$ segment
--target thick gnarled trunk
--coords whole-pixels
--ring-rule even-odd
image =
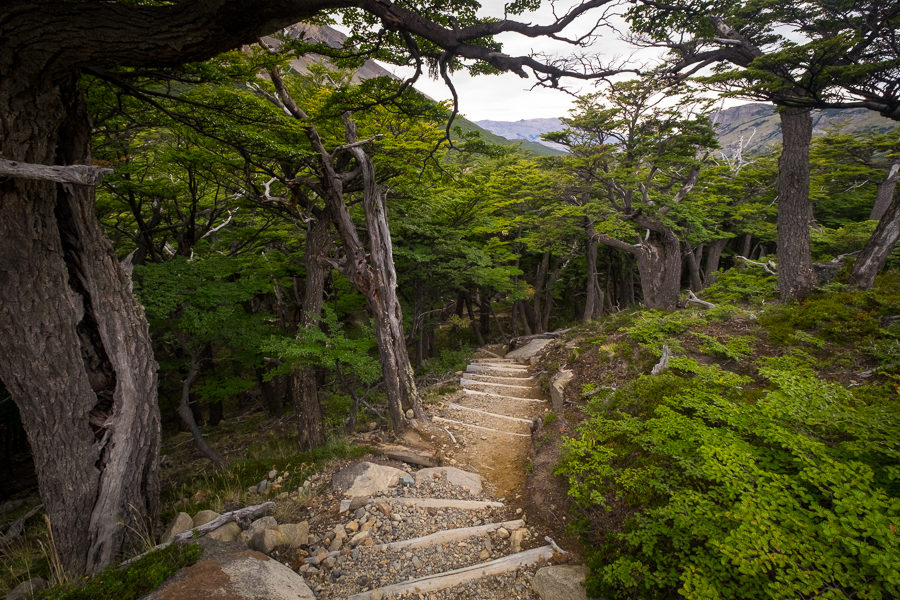
[[[94,572],[108,565],[134,540],[135,531],[144,531],[158,510],[158,459],[160,428],[156,392],[156,369],[143,310],[131,294],[131,281],[123,270],[93,213],[94,191],[88,186],[5,178],[0,180],[0,357],[0,376],[18,406],[32,448],[41,495],[50,517],[57,549],[66,569],[73,573]],[[75,71],[32,73],[3,67],[0,90],[4,112],[0,117],[0,150],[6,159],[42,164],[89,164],[89,122]]]
[[[813,220],[812,208],[809,198],[809,150],[812,133],[812,123],[809,108],[782,108],[780,113],[783,141],[783,150],[778,162],[778,205],[777,228],[778,287],[782,300],[801,300],[815,289],[816,279],[812,264],[809,228]]]

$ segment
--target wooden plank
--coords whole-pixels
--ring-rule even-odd
[[[531,435],[506,431],[477,425],[451,419],[440,417],[433,417],[432,420],[441,422],[450,423],[484,431],[509,435],[519,437],[531,437]]]
[[[393,551],[408,548],[422,548],[434,546],[449,542],[460,541],[470,537],[488,534],[501,528],[509,530],[515,530],[524,526],[524,521],[520,519],[498,523],[492,523],[479,526],[465,527],[439,531],[425,536],[376,545],[373,549],[381,551]]]
[[[461,500],[436,498],[418,498],[394,497],[381,499],[393,504],[403,504],[423,508],[445,508],[465,510],[480,510],[490,508],[501,508],[505,505],[502,502],[492,501]]]
[[[529,566],[551,559],[554,551],[551,545],[541,547],[506,556],[492,561],[411,580],[378,588],[382,598],[388,598],[411,593],[426,593],[464,584],[490,576],[502,574],[525,566]],[[346,600],[371,600],[373,590],[351,596]]]
[[[474,412],[492,417],[510,420],[532,425],[533,421],[530,419],[515,417],[494,413],[480,409],[463,406],[455,403],[450,403],[447,407],[453,410],[461,410]]]
[[[542,399],[527,398],[521,397],[509,396],[465,388],[461,390],[467,394],[469,394],[495,397],[501,399],[521,401],[541,403],[545,403],[546,401]]]

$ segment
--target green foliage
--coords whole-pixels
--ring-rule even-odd
[[[703,342],[699,348],[701,351],[716,357],[737,361],[751,354],[751,348],[750,343],[754,338],[747,336],[734,336],[722,341],[712,336],[700,333],[693,333],[695,337]]]
[[[796,330],[804,330],[827,341],[841,343],[879,335],[881,331],[880,322],[881,317],[900,313],[900,297],[885,294],[886,289],[861,292],[839,287],[816,294],[797,304],[785,304],[767,312],[760,319],[760,323],[767,328],[773,339],[779,343],[789,343],[794,337]]]
[[[450,373],[464,370],[466,366],[472,359],[474,355],[473,348],[466,346],[457,349],[449,348],[443,348],[438,351],[438,356],[430,359],[422,364],[416,373],[420,376],[430,374],[439,374]]]
[[[677,335],[693,329],[698,329],[707,323],[701,313],[691,310],[666,311],[658,310],[647,310],[639,314],[632,325],[625,330],[631,338],[657,353],[661,353],[663,343],[668,343],[673,350],[677,345],[677,340],[672,339]]]
[[[596,406],[577,437],[569,441],[561,472],[570,479],[570,493],[582,507],[615,508],[632,516],[622,521],[620,532],[608,532],[590,558],[589,592],[617,598],[705,598],[896,597],[900,590],[900,564],[895,559],[900,549],[895,523],[900,516],[896,439],[900,432],[897,408],[886,398],[869,395],[866,402],[841,387],[795,371],[762,367],[760,371],[771,387],[758,401],[742,389],[750,380],[716,368],[683,361],[674,368],[691,374],[688,378],[669,372],[656,378],[644,377],[614,395],[620,400],[602,411]]]
[[[158,588],[165,580],[183,567],[195,563],[202,554],[202,547],[196,544],[174,544],[165,548],[151,552],[127,567],[122,569],[111,567],[81,583],[61,585],[36,593],[35,598],[39,600],[135,600]]]
[[[742,303],[759,304],[777,297],[776,277],[767,273],[761,267],[747,266],[738,266],[717,274],[716,281],[704,291],[703,298],[713,303],[736,304]]]
[[[379,362],[373,357],[372,352],[376,345],[373,332],[370,326],[366,325],[354,336],[348,335],[333,309],[327,305],[323,307],[321,327],[300,328],[293,339],[283,335],[270,337],[261,344],[264,352],[278,356],[282,361],[282,365],[268,373],[267,378],[288,372],[296,366],[316,366],[330,368],[338,367],[355,376],[365,383],[372,383],[381,376],[381,368]]]

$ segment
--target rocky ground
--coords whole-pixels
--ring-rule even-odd
[[[548,405],[527,366],[513,359],[492,358],[473,362],[461,379],[461,390],[428,407],[431,419],[446,435],[437,438],[445,467],[423,468],[390,461],[352,463],[329,478],[321,476],[304,484],[305,493],[314,492],[319,510],[301,523],[279,524],[270,516],[239,527],[232,523],[225,537],[218,529],[209,536],[236,540],[287,565],[302,578],[310,593],[297,598],[372,600],[395,598],[546,600],[559,597],[574,600],[584,591],[567,585],[583,576],[580,570],[550,566],[571,560],[540,527],[535,526],[521,507],[532,433]],[[182,527],[198,526],[184,514]],[[234,594],[235,576],[228,572],[232,582],[226,593]],[[155,597],[175,598],[164,590]],[[216,517],[205,513],[200,522]],[[176,586],[188,587],[183,578]]]

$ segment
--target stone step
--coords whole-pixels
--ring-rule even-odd
[[[451,424],[484,432],[492,433],[501,435],[519,437],[530,437],[530,427],[529,429],[529,433],[511,431],[484,426],[460,420],[441,417],[433,417],[433,421],[442,423]]]
[[[464,377],[460,379],[460,384],[463,388],[486,392],[493,392],[499,395],[517,397],[537,399],[541,397],[541,390],[531,386],[526,386],[495,383],[474,380]]]
[[[463,388],[461,391],[468,396],[475,396],[491,398],[495,398],[503,400],[512,400],[530,403],[539,403],[541,404],[546,402],[544,399],[512,396],[477,390],[467,388]]]
[[[477,358],[472,362],[479,363],[489,363],[512,364],[521,364],[516,361],[517,360],[505,358]]]
[[[377,551],[395,551],[410,548],[421,548],[435,546],[451,542],[457,542],[475,536],[481,536],[489,534],[502,528],[512,532],[524,526],[524,521],[520,519],[505,522],[491,523],[484,525],[443,530],[425,536],[376,545],[371,548]]]
[[[480,409],[468,407],[452,403],[446,406],[445,418],[491,429],[523,434],[529,434],[532,426],[532,421],[529,419],[499,414]]]
[[[502,508],[504,503],[496,501],[461,500],[455,499],[433,498],[397,497],[382,499],[391,504],[402,504],[422,508],[470,510],[482,510],[492,508]]]
[[[552,558],[554,551],[552,546],[549,545],[513,554],[494,560],[419,578],[366,591],[351,596],[346,600],[373,600],[373,598],[388,598],[413,593],[421,594],[441,590],[476,581],[487,577],[504,573],[524,567],[531,566],[543,561],[548,561]]]

